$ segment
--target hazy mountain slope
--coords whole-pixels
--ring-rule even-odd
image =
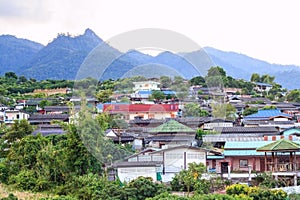
[[[28,63],[29,69],[25,70],[22,74],[28,77],[32,77],[38,79],[74,79],[79,68],[81,64],[85,58],[90,52],[94,48],[102,42],[102,41],[94,32],[89,29],[87,29],[83,35],[73,37],[66,35],[60,35],[45,47]]]
[[[250,78],[253,73],[264,74],[269,74],[276,77],[275,81],[279,83],[283,86],[290,89],[295,88],[300,88],[300,84],[297,85],[297,80],[295,77],[300,76],[300,67],[293,65],[285,65],[273,64],[241,54],[233,52],[227,52],[223,51],[210,47],[205,47],[204,49],[212,59],[216,65],[223,67],[227,74],[235,78],[243,78],[250,81]]]
[[[1,35],[0,38],[0,75],[2,75],[6,72],[13,71],[13,72],[17,72],[21,71],[25,68],[27,63],[44,47],[40,44],[35,42],[24,39],[16,38],[15,36],[7,35]]]

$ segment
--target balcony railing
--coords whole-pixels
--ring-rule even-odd
[[[300,163],[288,162],[283,163],[267,162],[267,167],[266,171],[279,172],[287,172],[300,171]]]

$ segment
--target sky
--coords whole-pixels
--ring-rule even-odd
[[[91,28],[102,40],[107,40],[124,32],[144,28],[157,28],[171,30],[184,35],[194,41],[202,47],[209,46],[226,51],[232,51],[277,64],[295,64],[300,66],[300,30],[299,26],[300,12],[297,0],[190,0],[95,0],[0,0],[0,35],[5,34],[14,35],[19,38],[29,39],[45,45],[50,42],[60,33],[69,33],[73,35],[83,34],[85,28]]]

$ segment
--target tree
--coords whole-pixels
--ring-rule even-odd
[[[195,76],[197,77],[193,77],[193,78],[189,80],[189,82],[191,86],[196,85],[204,85],[205,83],[205,79],[201,76]]]
[[[287,95],[286,97],[287,101],[292,102],[300,102],[300,90],[298,90],[294,89],[296,90],[291,90]]]
[[[4,78],[12,79],[16,79],[19,77],[13,72],[6,72],[4,76],[6,77]]]
[[[277,106],[275,105],[267,105],[263,107],[262,110],[272,110],[277,109]]]
[[[260,82],[261,81],[260,76],[259,74],[255,73],[254,72],[251,76],[250,81],[253,82]]]
[[[165,96],[163,92],[159,90],[154,90],[153,92],[152,90],[151,98],[158,101],[165,99]]]
[[[172,82],[171,78],[167,76],[161,76],[160,79],[161,88],[169,88],[171,86]]]
[[[188,165],[188,169],[185,169],[181,171],[177,174],[175,176],[171,182],[171,186],[173,191],[179,191],[183,190],[188,192],[187,196],[189,196],[190,192],[194,190],[197,184],[201,179],[203,173],[206,172],[206,166],[202,163],[196,164],[198,163],[189,163]]]
[[[246,116],[253,114],[258,112],[258,108],[254,107],[248,107],[250,108],[246,108],[243,112],[243,115]]]
[[[204,110],[201,109],[199,104],[195,103],[188,103],[184,105],[184,110],[183,115],[186,117],[204,117],[209,115],[208,111]]]
[[[108,90],[102,90],[97,93],[96,94],[96,98],[97,98],[99,102],[103,103],[110,102],[111,96],[113,93],[114,92],[110,89],[106,89]]]
[[[9,143],[14,142],[21,139],[27,135],[30,135],[33,131],[33,127],[29,124],[27,120],[23,119],[24,120],[15,120],[11,127],[8,131],[4,136],[4,139],[8,140]]]
[[[218,66],[214,67],[211,67],[208,71],[207,75],[208,77],[213,76],[217,76],[226,77],[226,73],[223,68],[222,68]]]
[[[232,105],[228,103],[224,104],[220,103],[218,104],[213,104],[212,107],[212,115],[217,118],[225,118],[229,120],[235,120],[236,116],[236,108]]]

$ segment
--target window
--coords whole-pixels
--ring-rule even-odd
[[[248,166],[248,160],[240,160],[240,168],[247,168]]]

